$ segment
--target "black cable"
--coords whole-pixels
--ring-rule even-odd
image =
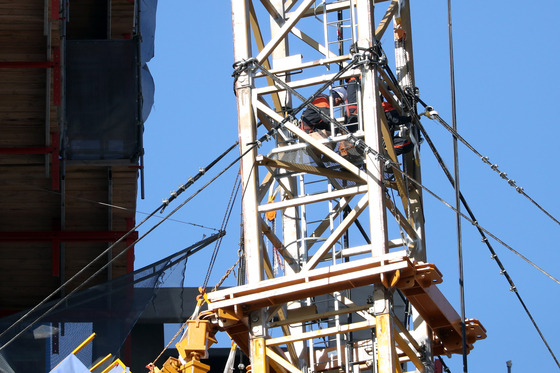
[[[468,367],[467,360],[468,348],[466,338],[464,281],[462,239],[460,208],[461,206],[460,197],[459,170],[458,147],[457,137],[453,136],[454,173],[455,175],[454,183],[455,197],[455,205],[458,212],[456,216],[457,244],[458,260],[459,282],[460,297],[461,319],[462,346],[463,372],[468,373]],[[454,62],[453,47],[452,23],[451,6],[451,0],[447,0],[448,20],[449,63],[450,75],[450,84],[452,112],[452,118],[453,130],[457,131],[456,107],[455,88]]]
[[[22,316],[0,334],[0,339],[2,337],[36,310],[69,284],[101,258],[106,256],[106,254],[154,215],[160,210],[162,211],[173,200],[182,193],[211,168],[230,151],[238,145],[236,143],[228,149],[204,168],[193,178],[189,179],[187,185],[182,185],[178,192],[172,193],[172,198],[165,201],[158,207],[147,217],[121,237],[69,279],[58,288]],[[71,295],[80,289],[103,270],[117,259],[126,253],[133,246],[156,228],[193,198],[234,164],[233,163],[215,177],[201,189],[198,191],[140,237],[118,254],[116,255],[91,276],[78,285],[69,293],[64,296],[38,319],[31,323],[6,343],[0,347],[0,351],[2,350],[37,322],[43,317],[54,309]],[[237,158],[235,162],[241,158]]]
[[[427,138],[427,133],[421,123],[418,115],[414,114],[411,107],[406,93],[401,89],[397,80],[387,64],[383,64],[383,66],[390,78],[395,85],[405,105],[405,110],[411,111],[415,123],[423,135]],[[541,272],[554,281],[560,284],[560,281],[552,276],[527,258],[518,252],[494,235],[485,229],[479,226],[475,219],[471,220],[461,212],[461,216],[485,232],[505,247],[514,253]],[[411,180],[421,188],[426,190],[436,198],[455,211],[456,209],[407,174],[399,170],[406,178]],[[457,133],[456,134],[458,139],[465,143],[473,152],[480,156],[480,154]],[[432,109],[426,103],[417,96],[414,98],[427,109]],[[515,186],[515,182],[509,179],[508,183],[513,186],[522,191],[523,188]],[[451,127],[446,123],[437,114],[437,117],[442,120],[449,131],[453,131]],[[427,141],[433,151],[435,147],[428,136]],[[485,163],[489,163],[487,157],[481,157]],[[492,165],[492,169],[496,169],[497,165]],[[450,182],[454,185],[454,180]]]
[[[211,162],[204,168],[199,169],[199,172],[193,177],[188,179],[187,183],[180,186],[177,192],[171,192],[171,197],[163,201],[163,206],[160,212],[161,214],[167,206],[176,198],[189,187],[201,177],[218,162],[230,152],[234,148],[239,144],[236,142],[220,155]]]
[[[396,170],[406,177],[418,187],[421,188],[430,194],[435,198],[460,215],[475,226],[481,231],[485,233],[519,256],[552,279],[558,283],[560,282],[549,274],[533,263],[511,247],[487,230],[478,224],[478,223],[474,218],[470,218],[458,211],[450,204],[437,195],[428,188],[420,183],[410,176],[403,172]],[[529,317],[535,328],[557,365],[560,367],[560,364],[530,312],[521,297],[511,278],[500,261],[492,248],[492,259],[496,259],[501,269],[500,273],[505,275],[511,286],[510,290],[515,293],[522,306]],[[483,241],[488,244],[488,239],[484,236]],[[472,213],[469,208],[466,209]]]
[[[502,245],[510,250],[554,281],[560,284],[560,281],[555,278],[541,268],[536,265],[511,247],[486,230],[483,230]],[[410,104],[407,98],[407,94],[400,89],[398,82],[390,69],[387,65],[383,65],[384,68],[399,91],[405,105],[405,110],[411,110]],[[488,161],[488,157],[483,157],[465,140],[457,133],[456,134],[457,138],[461,141],[474,152],[481,157],[484,162],[490,164]],[[414,121],[423,135],[427,138],[427,133],[421,123],[418,115],[413,114]],[[508,180],[508,183],[516,188],[519,193],[522,193],[523,188],[516,186],[514,180]],[[417,96],[414,98],[427,109],[433,109]],[[442,121],[445,127],[451,132],[454,130],[436,114],[432,114]],[[497,165],[492,165],[491,169],[498,171],[503,178],[506,174],[497,170]],[[433,151],[435,150],[435,147],[428,137],[427,141]],[[473,225],[477,225],[476,221],[472,220]],[[464,218],[470,221],[466,216],[462,214]],[[408,179],[412,177],[406,174],[405,174]],[[420,184],[422,189],[425,187]],[[438,198],[436,194],[433,195]],[[446,204],[448,203],[442,200]]]
[[[224,231],[228,224],[235,202],[241,183],[239,179],[240,174],[238,173],[232,189],[232,192],[226,208],[226,211],[220,229],[222,231]],[[221,239],[216,242],[215,247],[211,256],[210,263],[202,287],[204,289],[206,288],[220,248],[222,240]]]
[[[560,368],[559,363],[535,321],[520,295],[514,283],[485,234],[484,229],[478,225],[477,220],[475,216],[463,195],[460,192],[460,198],[462,203],[470,217],[470,221],[475,225],[478,231],[491,254],[491,259],[495,260],[500,270],[500,274],[504,275],[510,286],[510,290],[514,292],[523,308],[555,361]],[[440,166],[451,184],[454,185],[453,177],[439,153],[422,125],[420,123],[419,127],[426,141],[430,147]],[[551,278],[557,282],[559,281],[553,278]],[[552,277],[549,274],[548,277]]]
[[[442,365],[443,369],[444,372],[447,373],[451,373],[451,371],[444,361],[441,357],[442,356],[438,356],[438,358]]]
[[[467,220],[477,227],[492,254],[492,259],[495,259],[501,270],[500,273],[505,275],[511,286],[510,290],[515,292],[518,299],[549,352],[558,366],[560,367],[560,364],[541,331],[521,297],[511,278],[503,266],[497,255],[489,243],[484,232],[490,236],[543,273],[556,282],[560,284],[560,282],[545,271],[536,265],[485,229],[479,225],[467,204],[462,195],[460,195],[463,204],[472,218],[466,216],[446,202],[430,190],[410,176],[397,168],[397,171],[419,187],[425,190]],[[421,124],[419,118],[413,111],[413,116],[418,127],[423,134],[443,169],[451,184],[456,185],[450,173],[425,130]],[[389,76],[399,91],[407,109],[411,110],[410,104],[406,96],[400,87],[389,67],[385,64],[384,66]],[[456,137],[480,156],[480,154],[465,141],[455,130]],[[429,108],[418,96],[417,99],[424,107]],[[445,124],[447,129],[453,131],[446,122]],[[487,162],[487,158],[481,156],[481,158]],[[463,335],[467,334],[463,331]]]
[[[497,164],[493,164],[489,161],[489,157],[484,156],[480,153],[468,142],[450,126],[436,113],[429,113],[428,111],[427,116],[429,117],[433,117],[447,130],[460,141],[468,148],[479,157],[480,157],[483,162],[490,166],[491,169],[498,173],[501,178],[507,181],[509,185],[516,189],[517,192],[525,197],[533,204],[544,213],[557,224],[560,225],[560,221],[556,218],[526,193],[522,187],[516,185],[515,180],[510,179],[507,177],[507,173],[500,171]],[[434,109],[430,106],[426,105],[423,101],[419,100],[420,103],[427,109]]]
[[[354,222],[359,231],[362,235],[367,244],[371,244],[371,241],[368,236],[367,233],[359,221],[359,220],[356,219]],[[343,210],[346,214],[350,213],[352,211],[350,207],[347,205],[346,205]]]

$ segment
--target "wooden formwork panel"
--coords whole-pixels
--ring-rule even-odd
[[[134,2],[126,0],[111,0],[111,39],[125,39],[130,38],[133,32],[134,18]]]
[[[109,243],[88,243],[74,242],[66,244],[65,253],[65,264],[66,277],[69,278],[79,272],[109,247]],[[109,261],[109,256],[104,256],[78,276],[76,283],[79,284],[94,274]],[[117,277],[126,273],[126,254],[116,259],[111,265],[112,277]],[[104,282],[108,280],[108,271],[104,269],[89,282],[87,287]],[[115,257],[119,253],[126,247],[124,243],[119,243],[112,251],[111,257]]]
[[[30,243],[0,242],[0,254],[2,258],[0,262],[0,269],[5,280],[0,282],[0,308],[4,310],[16,310],[36,304],[58,287],[59,279],[52,276],[52,252],[50,242],[38,243]]]
[[[2,83],[0,86],[0,94],[7,95],[45,95],[46,79],[46,73],[45,69],[13,68],[7,68],[5,69],[0,69],[0,79],[2,79]]]
[[[53,190],[53,172],[58,166],[49,154],[17,154],[31,148],[45,148],[52,143],[51,133],[58,140],[59,109],[55,104],[56,93],[61,92],[55,80],[56,70],[48,67],[18,68],[5,64],[0,70],[0,147],[6,149],[0,157],[0,234],[3,238],[0,242],[0,267],[5,279],[0,284],[0,310],[16,310],[35,305],[59,286],[61,279],[55,275],[60,258],[65,267],[57,269],[68,278],[82,269],[86,264],[106,249],[110,243],[97,241],[91,237],[91,232],[127,231],[134,220],[136,201],[138,169],[131,165],[112,167],[112,184],[108,178],[108,166],[67,164],[63,190]],[[48,45],[55,47],[60,46],[59,26],[61,21],[52,18],[51,1],[37,0],[0,0],[0,62],[23,63],[29,62],[38,63],[56,62],[55,49],[48,51]],[[134,1],[112,0],[111,5],[111,37],[117,39],[129,38],[133,33]],[[76,0],[69,4],[76,11],[70,30],[78,24],[78,32],[88,35],[87,27],[98,28],[99,20],[108,14],[96,14],[96,9],[102,9],[98,0]],[[112,278],[124,274],[130,267],[126,254],[111,265]],[[64,242],[64,252],[60,252],[59,241],[53,240],[63,223],[62,232],[71,232],[73,240]],[[94,283],[106,281],[108,273],[105,269]],[[127,247],[124,241],[114,249],[113,256]],[[111,199],[114,204],[126,209],[111,209],[106,205]],[[106,260],[85,273],[83,277],[93,273]],[[50,94],[50,106],[46,101]]]

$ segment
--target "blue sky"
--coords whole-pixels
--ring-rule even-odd
[[[559,31],[555,15],[560,12],[560,3],[552,0],[540,1],[539,6],[516,0],[506,2],[474,0],[466,2],[452,1],[458,130],[482,155],[486,156],[555,217],[560,217],[560,204],[555,194],[558,189],[557,143],[560,133],[557,115],[560,80],[560,72],[557,68]],[[156,84],[155,102],[144,133],[146,199],[138,201],[138,211],[150,212],[190,177],[237,140],[236,102],[232,89],[233,52],[230,3],[226,1],[195,2],[180,0],[161,0],[158,5],[155,56],[149,64]],[[506,360],[513,360],[513,372],[524,372],[537,367],[543,371],[559,370],[516,298],[472,225],[463,220],[463,243],[467,318],[478,318],[487,329],[488,338],[477,343],[468,358],[470,372],[506,371]],[[460,145],[461,189],[482,226],[557,278],[560,253],[556,239],[560,227],[520,195],[467,148]],[[412,17],[416,82],[423,100],[434,107],[447,122],[451,123],[447,26],[447,0],[419,0],[412,2]],[[237,172],[235,166],[168,221],[136,245],[136,269],[190,245],[213,231],[190,223],[217,229],[221,224]],[[492,244],[555,353],[560,356],[560,339],[555,312],[559,302],[559,285],[491,239]],[[458,311],[459,303],[457,250],[454,212],[427,194],[425,198],[426,236],[429,261],[436,264],[445,277],[439,287]],[[239,241],[239,210],[236,206],[208,286],[213,286],[236,260]],[[426,143],[421,149],[423,184],[452,204],[454,194]],[[423,123],[449,168],[453,167],[451,135],[435,122],[423,119]],[[187,270],[187,286],[199,286],[205,278],[212,247],[190,259]],[[204,185],[216,172],[211,172],[183,194],[179,202]],[[452,372],[462,371],[462,358],[455,354],[452,359],[445,359]],[[382,40],[385,50],[392,54],[392,41]],[[387,5],[378,4],[377,20]],[[220,171],[228,161],[215,167]],[[235,149],[229,160],[238,154]],[[137,221],[144,217],[140,212]]]

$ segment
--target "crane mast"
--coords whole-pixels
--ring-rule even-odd
[[[436,266],[427,262],[420,181],[419,139],[414,137],[414,120],[410,132],[415,149],[399,156],[393,145],[393,136],[380,101],[387,100],[400,114],[418,120],[414,107],[414,77],[409,0],[358,0],[336,1],[298,0],[232,0],[235,72],[242,183],[243,247],[246,284],[207,293],[208,311],[199,319],[225,331],[249,357],[251,372],[374,372],[387,373],[407,371],[434,372],[434,355],[462,353],[461,321],[466,324],[468,349],[478,339],[485,338],[485,329],[476,319],[462,320],[436,286],[443,280]],[[336,87],[344,87],[349,93],[351,83],[357,87],[355,98],[337,106],[330,99],[327,137],[319,138],[300,127],[300,112],[313,105],[313,98]],[[394,67],[390,67],[378,40],[393,29]],[[348,106],[358,108],[355,123],[348,125]],[[342,153],[342,144],[351,144],[352,157]],[[271,31],[267,39],[264,31],[267,27]]]

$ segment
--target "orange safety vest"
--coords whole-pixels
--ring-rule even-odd
[[[319,96],[313,100],[312,104],[318,107],[324,107],[328,108],[329,106],[329,101],[327,97],[323,96]]]
[[[388,111],[395,110],[393,106],[388,102],[384,102],[386,101],[382,102],[382,106],[384,110],[384,111]]]
[[[323,95],[315,98],[312,102],[313,105],[319,108],[328,108],[330,107],[329,100],[328,96]],[[302,120],[300,122],[300,129],[307,133],[310,133],[315,131],[315,127],[312,127],[307,124]],[[313,110],[311,109],[306,109],[309,110]],[[323,122],[322,119],[321,122]]]

